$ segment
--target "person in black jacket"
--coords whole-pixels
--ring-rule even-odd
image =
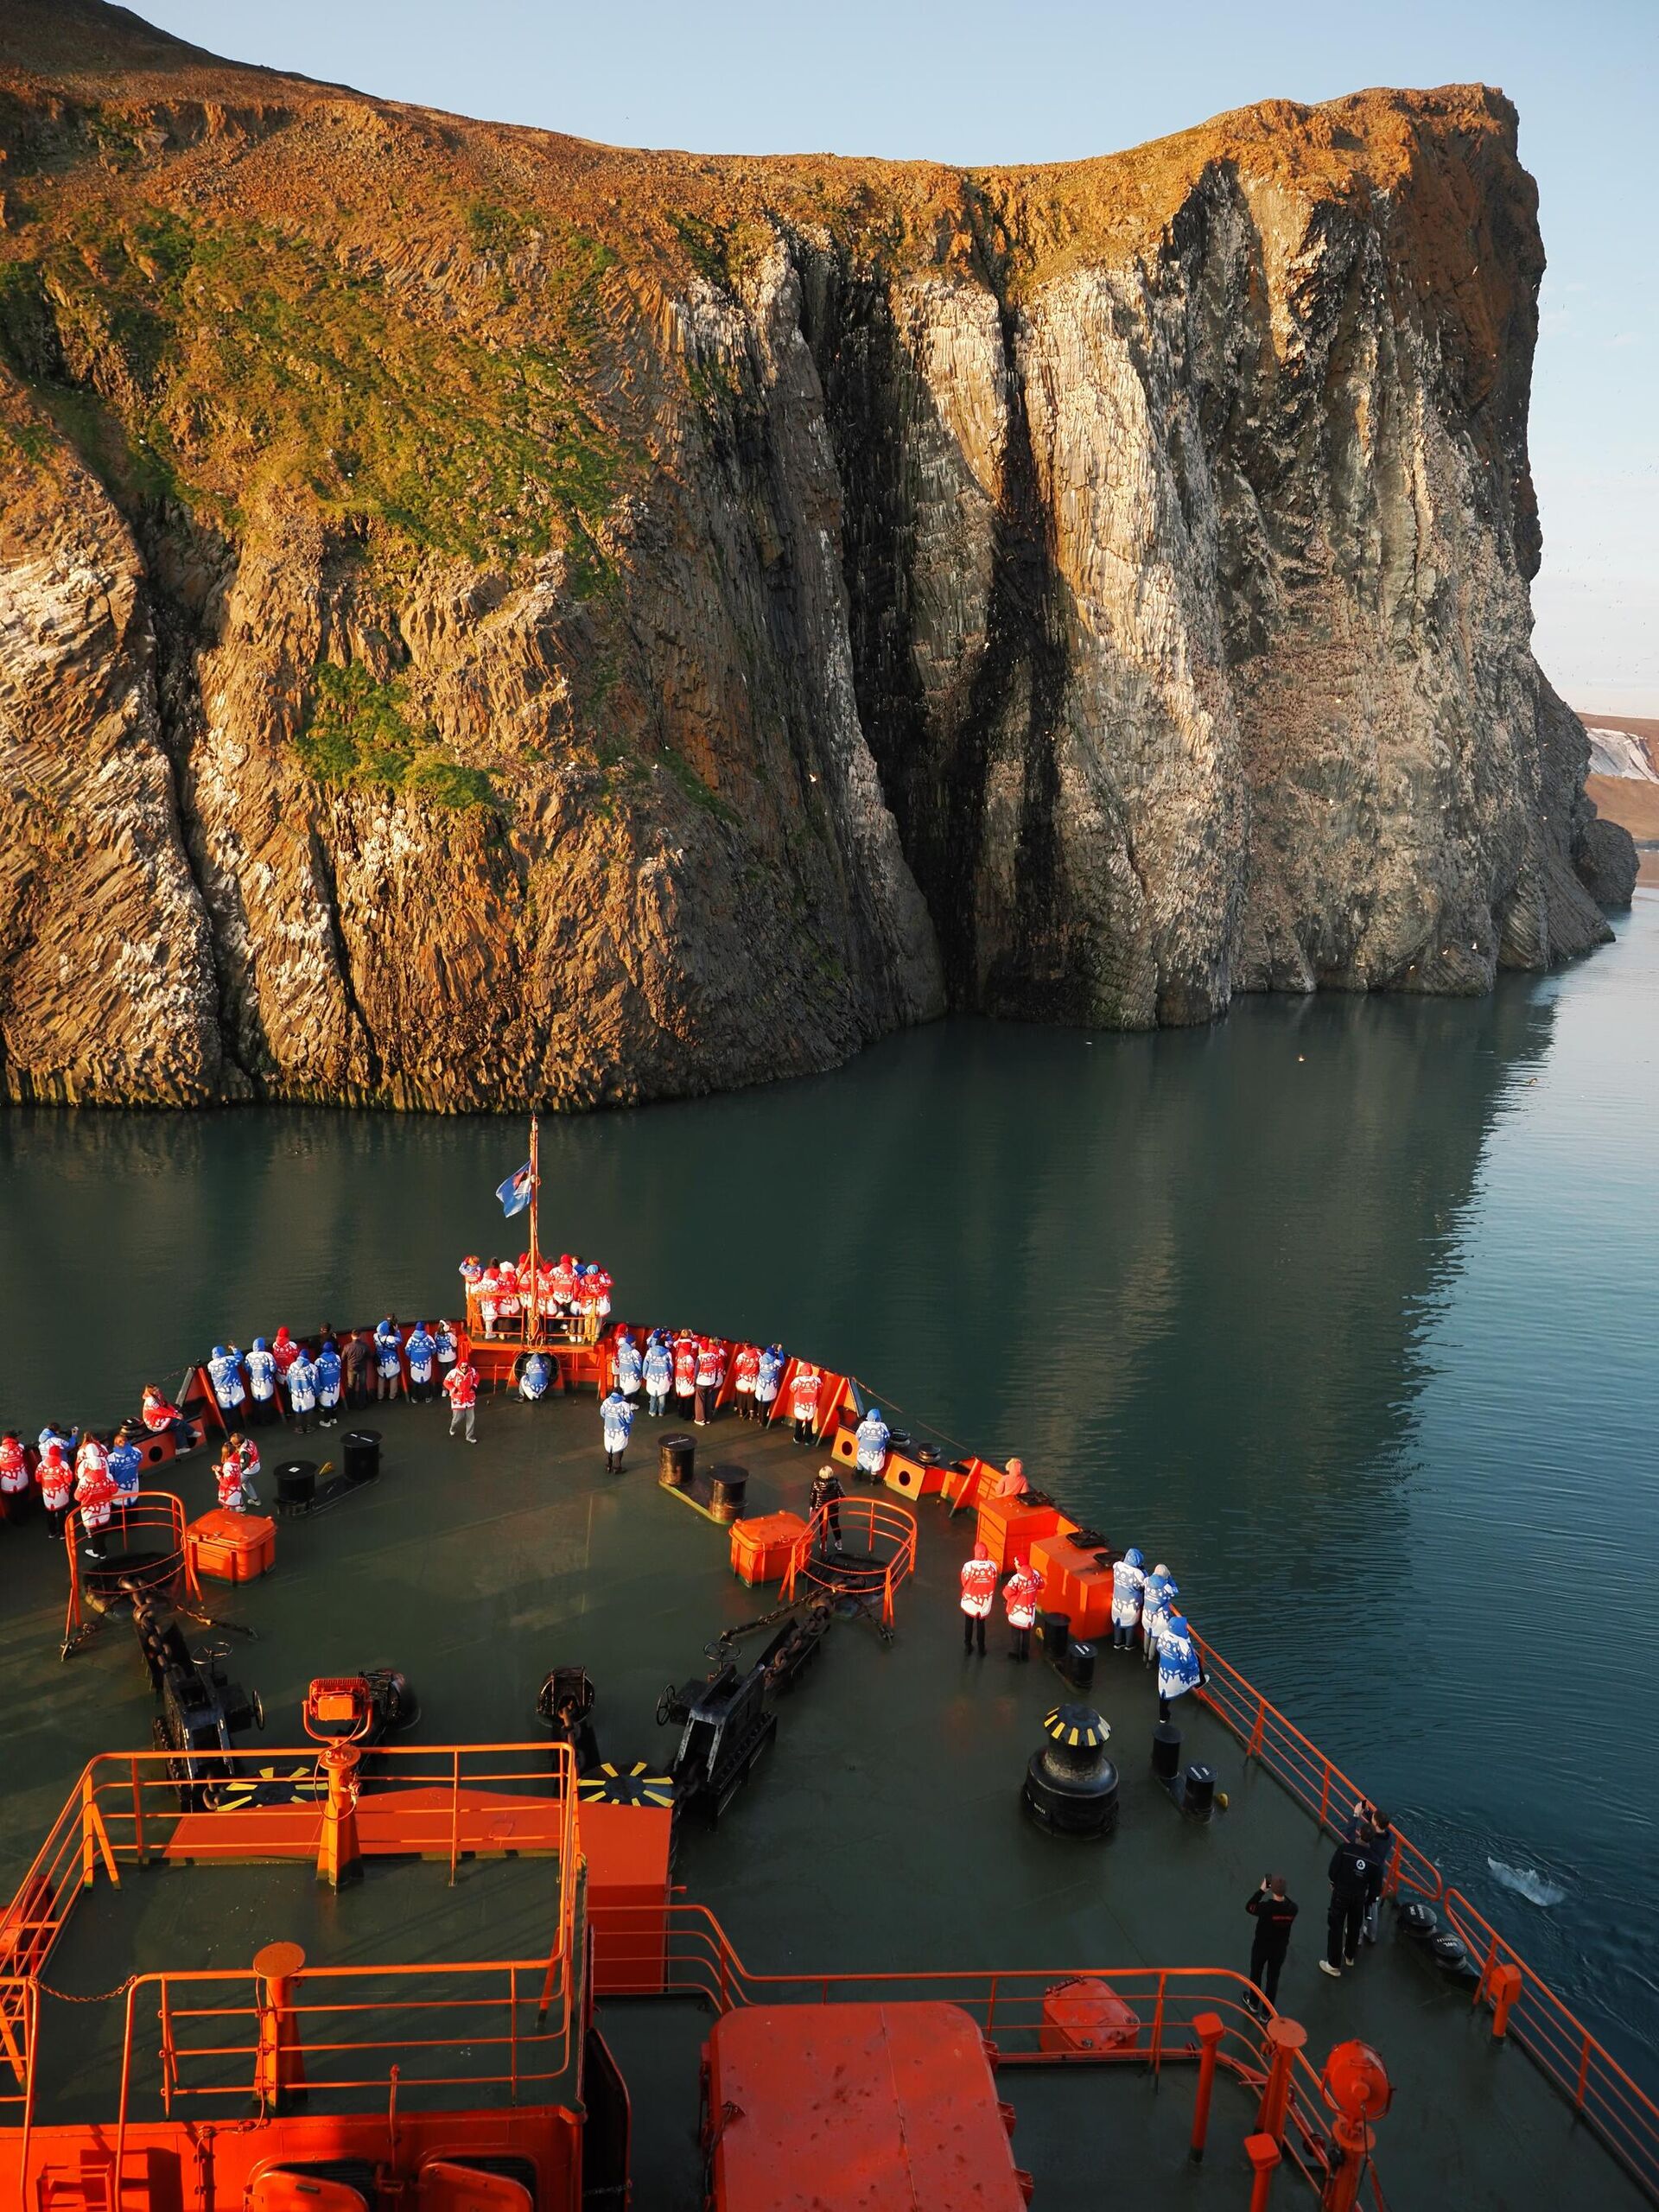
[[[1321,1972],[1339,1979],[1343,1965],[1356,1965],[1361,1925],[1373,1884],[1373,1867],[1376,1859],[1368,1839],[1364,1841],[1344,1840],[1332,1855],[1328,1870],[1331,1889],[1325,1956],[1319,1961]]]
[[[1286,1880],[1282,1875],[1265,1875],[1259,1889],[1246,1902],[1245,1910],[1255,1921],[1249,1976],[1270,2002],[1274,2002],[1298,1907],[1286,1894]],[[1260,2015],[1262,2009],[1253,1993],[1244,1999],[1250,2011]]]
[[[842,1552],[842,1543],[839,1505],[847,1494],[833,1465],[826,1465],[820,1469],[812,1484],[809,1497],[809,1516],[827,1507],[828,1535],[836,1554]]]

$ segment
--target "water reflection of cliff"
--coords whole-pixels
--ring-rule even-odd
[[[1375,1517],[1409,1427],[1421,1315],[1455,1264],[1459,1230],[1503,1091],[1548,1046],[1553,1008],[1523,985],[1483,1002],[1329,999],[1243,1003],[1218,1029],[1090,1041],[1066,1033],[958,1023],[891,1040],[836,1076],[704,1102],[543,1125],[548,1241],[607,1256],[627,1311],[782,1338],[897,1390],[902,1406],[991,1449],[1017,1448],[1082,1503],[1155,1502],[1173,1516],[1352,1514],[1357,1482]],[[53,1392],[115,1393],[221,1334],[452,1300],[459,1253],[518,1247],[489,1193],[523,1154],[518,1123],[279,1110],[145,1117],[16,1109],[0,1116],[0,1227],[22,1262],[0,1283],[0,1320]],[[61,1282],[86,1384],[70,1383],[70,1336],[46,1325],[40,1268],[56,1255]]]

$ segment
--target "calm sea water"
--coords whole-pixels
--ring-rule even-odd
[[[1244,1001],[1216,1028],[1130,1039],[959,1022],[890,1040],[836,1075],[715,1100],[545,1125],[546,1237],[612,1265],[621,1310],[779,1339],[863,1377],[882,1403],[997,1455],[1013,1451],[1112,1536],[1173,1564],[1200,1627],[1385,1804],[1624,2056],[1659,2079],[1659,1868],[1653,1688],[1659,1664],[1659,1491],[1655,1441],[1659,1264],[1659,894],[1643,892],[1615,948],[1548,980],[1510,979],[1487,1001]],[[453,1304],[460,1254],[511,1246],[491,1192],[524,1154],[515,1123],[271,1110],[169,1117],[21,1110],[0,1114],[0,1418],[35,1429],[45,1416],[113,1417],[220,1337]],[[1543,1907],[1503,1886],[1492,1861],[1562,1894]]]

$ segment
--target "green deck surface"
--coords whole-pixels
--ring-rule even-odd
[[[1315,2066],[1338,2040],[1360,2034],[1382,2053],[1396,2088],[1376,2155],[1391,2212],[1410,2207],[1523,2208],[1582,2202],[1616,2212],[1644,2202],[1518,2049],[1494,2047],[1485,2016],[1392,1931],[1339,1983],[1318,1974],[1331,1842],[1210,1714],[1185,1701],[1185,1754],[1213,1764],[1231,1804],[1207,1827],[1184,1821],[1148,1771],[1155,1698],[1140,1660],[1101,1652],[1092,1700],[1109,1719],[1124,1784],[1118,1834],[1104,1845],[1051,1840],[1021,1815],[1019,1788],[1046,1709],[1067,1692],[1044,1662],[1010,1663],[999,1620],[984,1660],[963,1656],[955,1586],[972,1525],[931,1501],[920,1504],[918,1574],[902,1590],[891,1645],[859,1621],[836,1622],[817,1664],[779,1707],[779,1737],[716,1829],[687,1828],[675,1873],[689,1898],[710,1907],[754,1974],[1246,1965],[1250,1927],[1243,1904],[1264,1870],[1283,1871],[1303,1909],[1279,2005],[1305,2024]],[[299,1703],[310,1676],[390,1663],[409,1675],[423,1706],[413,1742],[536,1739],[535,1694],[554,1663],[584,1663],[596,1682],[601,1755],[667,1764],[676,1738],[653,1719],[662,1686],[701,1676],[709,1639],[776,1601],[732,1577],[726,1535],[657,1487],[656,1425],[642,1415],[622,1474],[606,1475],[593,1396],[534,1407],[486,1397],[476,1447],[450,1439],[438,1408],[397,1407],[366,1416],[386,1440],[382,1481],[311,1522],[279,1524],[276,1573],[242,1588],[208,1585],[207,1609],[254,1627],[257,1642],[233,1641],[232,1672],[262,1693],[271,1743],[299,1741]],[[100,1878],[72,1921],[46,1978],[67,1993],[107,1990],[136,1967],[240,1965],[273,1938],[298,1939],[315,1961],[531,1955],[545,1947],[556,1890],[549,1860],[466,1862],[453,1890],[442,1865],[377,1866],[361,1887],[332,1898],[302,1866],[137,1871],[118,1897]],[[88,1756],[149,1744],[152,1700],[130,1628],[114,1625],[60,1665],[63,1567],[35,1523],[1,1532],[11,1585],[0,1642],[8,1686],[0,1853],[15,1881]],[[1221,2091],[1205,2164],[1186,2162],[1193,2069],[1174,2064],[1155,2082],[1141,2067],[1003,2070],[1001,2083],[1019,2112],[1016,2156],[1036,2176],[1039,2208],[1095,2206],[1109,2171],[1177,2201],[1238,2204],[1251,2106],[1242,2090]],[[710,2017],[690,2003],[607,2001],[601,2017],[634,2101],[636,2203],[697,2204],[696,2059]],[[121,2006],[47,2003],[42,2031],[47,2120],[81,2107],[119,2049]],[[818,1455],[724,1415],[699,1452],[748,1466],[750,1511],[801,1507]],[[204,1454],[174,1470],[192,1514],[213,1503]],[[303,1440],[304,1457],[339,1456],[340,1429]],[[266,1497],[281,1445],[264,1442]]]

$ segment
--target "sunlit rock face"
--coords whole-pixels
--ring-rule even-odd
[[[954,1007],[1105,1026],[1205,1020],[1244,988],[1483,990],[1500,965],[1542,966],[1599,942],[1634,872],[1628,842],[1584,798],[1587,741],[1530,658],[1528,587],[1540,556],[1524,432],[1541,248],[1508,103],[1480,87],[1256,108],[1101,162],[969,175],[932,166],[645,155],[429,114],[213,60],[86,0],[23,0],[0,35],[0,1076],[10,1096],[158,1103],[278,1096],[456,1109],[589,1103],[696,1091],[831,1065],[875,1036]]]

